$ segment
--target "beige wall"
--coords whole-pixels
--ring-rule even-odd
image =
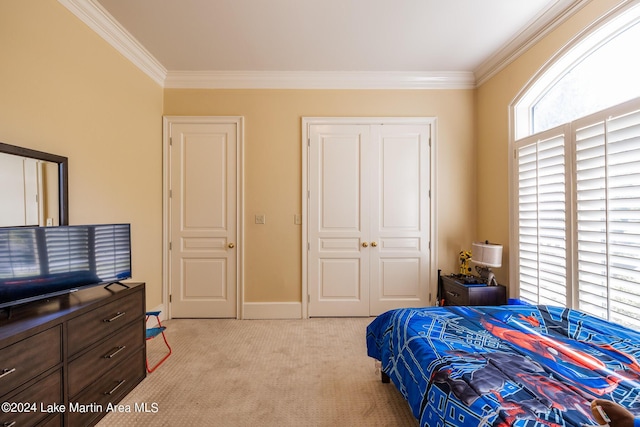
[[[437,180],[434,193],[437,200],[438,239],[433,245],[438,254],[438,267],[449,273],[457,267],[457,252],[468,247],[475,232],[474,209],[474,90],[397,91],[245,90],[168,90],[164,91],[81,22],[55,0],[23,0],[0,2],[0,53],[3,63],[0,71],[0,141],[69,157],[70,223],[132,222],[134,277],[148,284],[147,306],[151,308],[161,304],[162,172],[161,115],[240,115],[245,117],[245,238],[246,300],[252,302],[285,302],[301,300],[301,227],[293,224],[293,215],[301,212],[301,117],[307,116],[435,116],[438,120],[436,148]],[[254,225],[253,218],[256,213],[265,213],[268,223],[263,226]]]
[[[522,56],[477,89],[477,132],[478,146],[477,169],[478,173],[477,186],[478,199],[477,218],[477,238],[504,243],[503,267],[495,271],[500,283],[507,283],[509,275],[508,265],[509,249],[509,189],[508,185],[509,171],[509,106],[527,84],[545,64],[573,38],[613,7],[625,1],[619,0],[600,0],[589,3],[573,17],[532,47]]]
[[[508,107],[517,94],[550,57],[582,29],[621,0],[603,0],[588,3],[584,9],[475,91],[471,90],[382,91],[272,90],[163,90],[54,0],[0,1],[0,141],[70,157],[70,218],[72,223],[111,222],[132,222],[135,278],[148,282],[148,307],[161,304],[162,154],[161,115],[240,115],[245,117],[245,202],[246,300],[251,302],[274,301],[300,301],[301,265],[301,227],[293,224],[293,215],[301,212],[301,117],[306,116],[435,116],[438,120],[436,155],[437,242],[438,267],[449,273],[457,268],[457,252],[470,247],[471,240],[484,239],[505,243],[505,263],[508,258]],[[252,223],[255,213],[265,213],[268,223],[262,227]],[[506,266],[496,271],[501,282],[505,282],[509,272]]]
[[[162,229],[162,88],[141,72],[55,0],[2,0],[0,7],[0,141],[69,157],[69,178],[70,222],[74,224],[112,222],[131,222],[132,228],[134,278],[148,282],[147,305],[152,308],[161,303],[162,271],[161,235]]]
[[[449,273],[457,267],[458,251],[470,247],[471,239],[475,233],[474,154],[474,90],[377,91],[373,90],[187,90],[165,89],[164,115],[236,115],[245,117],[245,302],[292,302],[301,300],[301,226],[294,225],[293,216],[302,212],[301,189],[302,184],[301,117],[322,116],[415,116],[438,117],[436,150],[437,183],[434,188],[437,199],[438,241],[433,245],[438,252],[438,267]],[[254,216],[259,213],[266,215],[266,225],[255,225]]]

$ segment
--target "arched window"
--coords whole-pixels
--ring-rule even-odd
[[[575,41],[535,79],[514,104],[512,145],[514,156],[511,166],[513,180],[511,202],[513,207],[511,249],[511,281],[518,284],[518,296],[529,303],[564,305],[633,327],[640,327],[640,182],[640,58],[636,53],[640,44],[640,5],[632,7]]]
[[[515,118],[514,139],[519,139],[572,121],[576,119],[640,96],[640,56],[637,52],[640,39],[640,4],[605,23],[571,44],[537,76],[516,101],[513,108]]]

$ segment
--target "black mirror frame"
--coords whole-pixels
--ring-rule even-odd
[[[69,225],[68,200],[68,158],[66,157],[12,145],[0,142],[0,152],[15,155],[41,160],[56,163],[58,167],[59,225]]]

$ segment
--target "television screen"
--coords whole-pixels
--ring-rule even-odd
[[[103,224],[101,225],[82,225],[51,227],[14,227],[0,228],[0,308],[77,290],[82,287],[111,283],[131,278],[131,259],[130,224]]]

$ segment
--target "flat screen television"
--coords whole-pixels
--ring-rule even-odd
[[[80,225],[49,227],[28,226],[24,227],[8,227],[0,228],[0,308],[13,306],[35,300],[76,291],[81,288],[118,282],[132,277],[131,268],[131,251],[130,224],[101,224],[99,225]]]

